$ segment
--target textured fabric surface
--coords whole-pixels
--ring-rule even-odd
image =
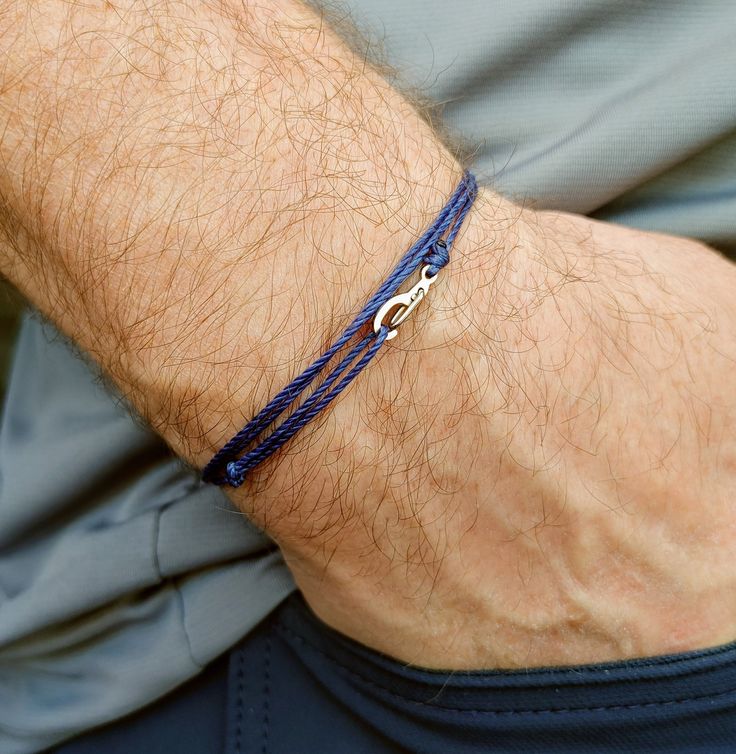
[[[232,511],[221,491],[203,486],[132,419],[65,342],[34,318],[23,325],[0,433],[0,753],[26,754],[139,708],[200,672],[201,667],[236,642],[292,590],[289,575],[268,541]],[[527,203],[581,212],[632,225],[695,236],[725,250],[736,251],[736,6],[731,0],[641,2],[632,0],[472,0],[438,1],[352,0],[346,5],[384,40],[389,58],[407,79],[444,103],[449,124],[478,145],[473,169],[480,179]]]

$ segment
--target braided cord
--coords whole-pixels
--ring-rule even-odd
[[[215,454],[203,471],[203,479],[214,484],[228,484],[236,488],[244,482],[247,472],[274,453],[339,395],[374,357],[390,334],[390,326],[384,325],[366,335],[352,347],[322,382],[295,411],[253,449],[243,452],[310,387],[332,359],[347,346],[402,284],[422,265],[427,265],[427,275],[434,277],[448,262],[452,244],[477,194],[477,185],[473,175],[466,171],[457,188],[432,224],[403,256],[385,280],[338,339],[319,357],[275,396],[235,435]]]

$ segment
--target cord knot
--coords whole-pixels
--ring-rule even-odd
[[[231,461],[226,464],[225,477],[227,484],[236,488],[242,485],[244,480],[244,476],[240,470],[237,461]]]
[[[435,276],[449,261],[449,252],[446,242],[439,238],[430,248],[423,260],[425,264],[429,265],[428,275]]]

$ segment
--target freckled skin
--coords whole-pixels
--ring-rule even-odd
[[[231,496],[239,507],[278,541],[310,605],[333,627],[404,661],[435,667],[472,668],[580,663],[687,650],[726,642],[736,637],[735,500],[736,486],[736,319],[734,266],[696,241],[634,231],[566,214],[523,210],[486,189],[479,196],[440,280],[393,340],[343,396]],[[331,342],[451,194],[462,170],[418,112],[312,13],[296,3],[262,0],[255,14],[250,3],[107,3],[100,9],[63,2],[13,2],[1,18],[0,153],[0,271],[94,358],[131,403],[183,459],[199,467],[262,405]]]

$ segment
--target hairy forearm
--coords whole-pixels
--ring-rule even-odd
[[[233,499],[279,541],[311,606],[339,629],[406,660],[459,667],[573,662],[676,650],[724,640],[736,632],[735,589],[727,557],[736,541],[730,506],[734,488],[734,399],[727,387],[734,360],[733,267],[695,242],[628,231],[576,217],[522,210],[487,191],[478,198],[438,285],[398,337],[324,415],[247,480]],[[307,9],[295,2],[83,5],[57,2],[6,4],[0,27],[3,61],[1,109],[2,272],[99,362],[131,402],[184,459],[199,465],[333,339],[442,205],[461,175],[457,163],[413,107]]]
[[[461,171],[416,111],[322,24],[320,17],[297,3],[136,3],[99,6],[51,2],[44,4],[12,4],[4,19],[3,190],[7,232],[15,247],[4,256],[3,269],[34,302],[99,361],[143,414],[182,456],[199,465],[277,387],[315,355],[373,289],[454,188]]]

